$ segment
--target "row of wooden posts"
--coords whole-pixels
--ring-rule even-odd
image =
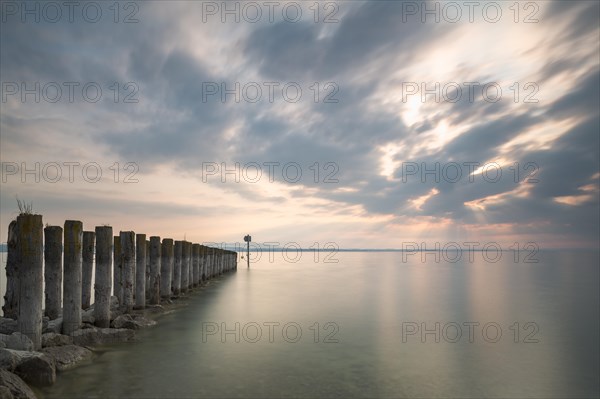
[[[95,326],[103,328],[110,327],[110,303],[111,293],[116,296],[123,311],[130,312],[135,308],[142,309],[148,304],[157,305],[163,300],[178,296],[212,277],[237,269],[237,252],[172,239],[153,236],[147,239],[145,234],[136,234],[131,231],[123,231],[117,236],[113,236],[113,229],[109,226],[99,226],[93,231],[84,231],[82,222],[69,220],[65,222],[64,227],[56,226],[43,227],[41,215],[21,214],[9,225],[7,264],[7,288],[5,297],[4,316],[18,320],[18,330],[31,339],[36,349],[41,348],[42,320],[44,314],[51,320],[60,317],[62,308],[62,333],[69,335],[82,326],[82,311],[90,307],[91,297],[91,286],[95,257],[94,311]],[[42,294],[45,285],[44,309],[42,309]]]

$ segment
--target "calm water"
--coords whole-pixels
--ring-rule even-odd
[[[338,253],[338,264],[317,262],[307,253],[296,263],[286,263],[279,253],[271,263],[265,253],[251,269],[240,267],[238,272],[216,280],[195,296],[189,307],[163,317],[157,327],[139,333],[142,342],[112,346],[92,364],[60,375],[57,384],[41,393],[46,398],[120,397],[137,398],[246,397],[516,397],[597,397],[599,393],[599,252],[550,252],[537,253],[538,264],[515,263],[507,253],[499,263],[489,263],[477,255],[474,262],[452,263],[422,263],[417,255],[405,262],[400,253]],[[421,335],[423,327],[432,331]]]

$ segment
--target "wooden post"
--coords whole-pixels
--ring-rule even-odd
[[[193,277],[192,284],[195,288],[199,285],[200,265],[200,244],[196,243],[192,245],[192,259]]]
[[[188,259],[188,290],[190,290],[194,287],[193,280],[193,244],[190,242],[187,243]]]
[[[222,275],[224,272],[225,265],[226,251],[222,249],[219,250],[220,254],[219,271],[219,275]]]
[[[136,255],[135,288],[135,307],[139,309],[144,309],[146,301],[146,291],[145,287],[146,283],[147,250],[146,243],[146,234],[136,234]]]
[[[18,270],[20,284],[18,308],[18,331],[30,338],[34,345],[35,350],[41,349],[42,339],[43,267],[43,230],[42,215],[21,214],[17,218],[17,231],[19,235],[17,241],[18,261],[19,259]]]
[[[45,314],[49,319],[53,320],[58,318],[62,311],[62,284],[63,274],[62,255],[63,249],[62,245],[63,241],[63,228],[59,226],[49,226],[44,229],[44,262],[45,298]]]
[[[215,248],[214,251],[215,256],[214,257],[214,264],[213,277],[217,277],[218,275],[218,270],[220,258],[220,252],[219,248]]]
[[[83,227],[82,222],[78,221],[67,220],[64,225],[64,271],[63,294],[64,301],[63,306],[63,320],[62,331],[64,335],[69,335],[80,328],[81,324],[82,275],[82,241]]]
[[[114,265],[113,274],[113,295],[116,296],[119,302],[119,306],[122,306],[123,302],[123,296],[122,273],[122,256],[121,241],[120,236],[114,236],[113,255],[113,261]]]
[[[175,241],[174,254],[174,264],[173,285],[172,283],[173,289],[173,295],[176,297],[180,295],[181,287],[181,280],[182,258],[182,250],[183,242],[178,240],[179,241]]]
[[[222,249],[218,249],[219,255],[219,259],[217,268],[217,274],[220,275],[223,273],[224,259],[224,250]]]
[[[161,297],[165,299],[169,299],[171,295],[171,289],[173,262],[174,255],[173,240],[171,239],[162,239],[161,256],[161,263],[160,286],[160,293]]]
[[[210,250],[210,254],[209,271],[209,279],[212,279],[214,276],[214,269],[216,258],[216,248],[212,248],[211,246]]]
[[[220,252],[219,248],[215,248],[214,251],[215,255],[214,264],[213,276],[216,277],[218,276],[218,270],[220,258]]]
[[[123,277],[123,296],[122,309],[127,313],[131,313],[133,309],[134,303],[135,266],[136,268],[135,259],[135,234],[132,230],[125,232],[120,232],[121,242]]]
[[[18,319],[19,289],[19,276],[18,265],[19,265],[17,244],[18,242],[17,221],[13,219],[8,226],[7,249],[6,275],[7,279],[6,291],[4,297],[5,302],[2,308],[4,317],[14,319]]]
[[[148,297],[150,305],[156,305],[160,304],[160,289],[161,267],[161,248],[160,237],[156,236],[152,236],[150,239],[150,247],[149,254],[150,266],[149,293]]]
[[[206,247],[204,245],[200,245],[199,252],[199,284],[200,284],[205,280],[204,273],[205,260],[206,256],[205,251]]]
[[[207,282],[211,277],[211,273],[212,255],[212,248],[210,247],[206,247],[205,252],[206,250],[205,270],[205,274]]]
[[[188,246],[189,242],[183,240],[181,246],[182,251],[181,260],[181,275],[180,292],[183,293],[187,292],[188,287],[189,283],[189,260],[190,260],[188,252]]]
[[[96,265],[94,291],[95,295],[94,306],[94,310],[95,326],[102,328],[106,328],[110,327],[110,302],[112,286],[111,278],[112,270],[113,234],[113,229],[109,226],[104,226],[100,227],[96,227]]]
[[[146,299],[147,301],[150,297],[150,241],[146,239],[146,258],[145,279],[145,293]]]
[[[82,309],[87,309],[90,307],[91,297],[91,285],[93,273],[94,252],[95,238],[95,232],[89,231],[85,231],[83,234],[82,263]]]

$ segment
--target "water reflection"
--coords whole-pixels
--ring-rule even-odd
[[[57,384],[42,393],[47,398],[91,397],[441,397],[598,397],[598,252],[569,252],[541,252],[539,264],[516,264],[509,258],[493,264],[484,261],[422,264],[418,258],[404,264],[398,253],[339,253],[340,264],[315,263],[307,256],[297,263],[270,262],[266,256],[257,264],[214,282],[197,295],[189,307],[163,317],[158,326],[140,333],[141,343],[112,346],[92,364],[60,375]],[[408,321],[435,331],[435,323],[440,323],[439,343],[435,332],[427,334],[423,343],[420,331],[403,339],[403,329]],[[503,329],[496,343],[491,342],[493,328],[483,335],[484,324],[494,322]],[[533,336],[540,343],[523,343],[530,331],[523,328],[527,322],[535,322],[539,329]],[[334,329],[325,329],[325,322],[333,322],[340,328],[333,336],[339,343],[322,342]],[[295,327],[282,334],[285,323],[296,323],[302,334],[296,343]],[[447,342],[457,336],[449,323],[461,325],[463,334],[455,343]],[[464,322],[480,323],[474,327],[473,342],[469,342],[469,331]],[[220,328],[214,335],[208,335],[207,325]],[[261,338],[256,341],[256,325],[261,326]],[[272,343],[269,339],[270,325],[273,329]]]

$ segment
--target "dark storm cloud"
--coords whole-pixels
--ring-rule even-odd
[[[319,80],[333,79],[350,71],[359,71],[361,67],[376,59],[381,63],[380,68],[384,71],[386,66],[382,62],[402,54],[404,62],[409,62],[414,55],[423,50],[435,35],[451,29],[448,25],[440,24],[421,25],[417,18],[405,18],[405,11],[402,2],[386,1],[370,1],[352,9],[340,20],[339,25],[332,35],[320,37],[318,27],[313,24],[291,24],[284,21],[258,29],[251,34],[246,43],[245,51],[248,57],[259,65],[261,71],[264,76],[283,80],[292,80],[308,76]],[[393,65],[387,65],[392,70]]]
[[[576,40],[585,35],[589,34],[598,29],[599,25],[598,15],[600,14],[600,4],[596,1],[560,1],[551,2],[543,18],[559,21],[570,20],[570,25],[564,33],[566,40]]]

